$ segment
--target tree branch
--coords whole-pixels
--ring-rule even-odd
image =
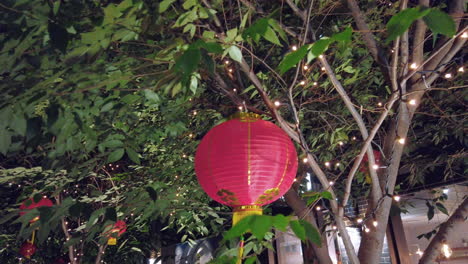
[[[459,226],[464,224],[465,220],[468,216],[468,197],[465,197],[464,201],[460,205],[449,218],[446,222],[441,225],[436,235],[432,239],[426,249],[423,255],[419,261],[419,264],[423,264],[436,263],[436,259],[440,254],[442,244],[454,235],[455,227]]]
[[[427,29],[427,25],[426,24],[422,19],[418,19],[416,23],[416,25],[413,36],[412,49],[411,48],[412,56],[411,61],[412,63],[416,63],[416,65],[420,65],[423,62],[424,58],[424,48],[425,34]],[[419,0],[419,4],[420,6],[429,7],[429,0]],[[415,82],[418,78],[411,78],[412,82]]]

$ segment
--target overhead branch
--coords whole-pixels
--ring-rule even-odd
[[[423,19],[418,19],[416,23],[416,24],[413,36],[413,40],[411,50],[411,61],[412,63],[416,63],[416,65],[420,65],[424,59],[424,45],[426,30],[427,30],[427,26]],[[419,4],[420,6],[429,7],[429,0],[419,0]],[[414,75],[411,79],[412,83],[413,82],[417,81],[418,77]]]
[[[464,201],[463,201],[446,222],[441,225],[438,231],[435,236],[434,236],[425,250],[423,255],[419,261],[419,264],[423,264],[436,263],[437,259],[440,254],[443,243],[448,240],[454,236],[456,228],[464,224],[465,220],[468,216],[468,197],[465,197]]]
[[[286,2],[297,16],[299,16],[303,21],[307,21],[308,20],[307,15],[307,13],[299,8],[292,0],[285,0]]]
[[[362,35],[365,45],[366,45],[375,61],[379,64],[384,75],[389,76],[389,64],[384,52],[383,49],[378,46],[373,33],[372,32],[365,21],[365,16],[361,11],[356,1],[354,0],[347,0],[348,6],[356,23],[357,28],[359,29]]]

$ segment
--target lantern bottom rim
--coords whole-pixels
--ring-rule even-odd
[[[233,209],[233,225],[237,224],[239,221],[246,217],[250,215],[262,215],[263,213],[262,207],[258,205],[246,205],[242,206],[238,206]]]

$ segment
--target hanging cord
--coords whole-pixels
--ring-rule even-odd
[[[239,245],[238,254],[238,258],[236,264],[242,264],[242,259],[244,251],[244,239],[243,235],[241,235]]]

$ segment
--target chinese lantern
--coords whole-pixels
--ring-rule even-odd
[[[27,213],[26,210],[31,210],[35,208],[44,207],[52,207],[53,205],[52,201],[50,199],[46,198],[42,198],[36,203],[33,198],[29,198],[22,203],[19,208],[21,210],[19,214],[21,216]],[[36,217],[29,222],[32,223],[38,220],[39,220],[39,216]],[[31,201],[28,206],[28,201]]]
[[[272,123],[261,119],[259,115],[248,113],[240,113],[229,120],[211,129],[204,137],[198,147],[195,158],[195,170],[199,183],[208,195],[216,201],[234,208],[233,225],[246,216],[254,214],[262,214],[261,206],[273,202],[287,192],[295,178],[297,170],[297,154],[293,144],[285,132]]]
[[[19,253],[23,256],[28,259],[34,254],[36,250],[36,246],[31,242],[27,241],[23,243],[19,251]]]
[[[108,245],[116,245],[117,243],[117,237],[119,237],[124,233],[126,232],[126,224],[124,221],[120,220],[116,221],[116,222],[111,230],[107,232],[108,234]]]

